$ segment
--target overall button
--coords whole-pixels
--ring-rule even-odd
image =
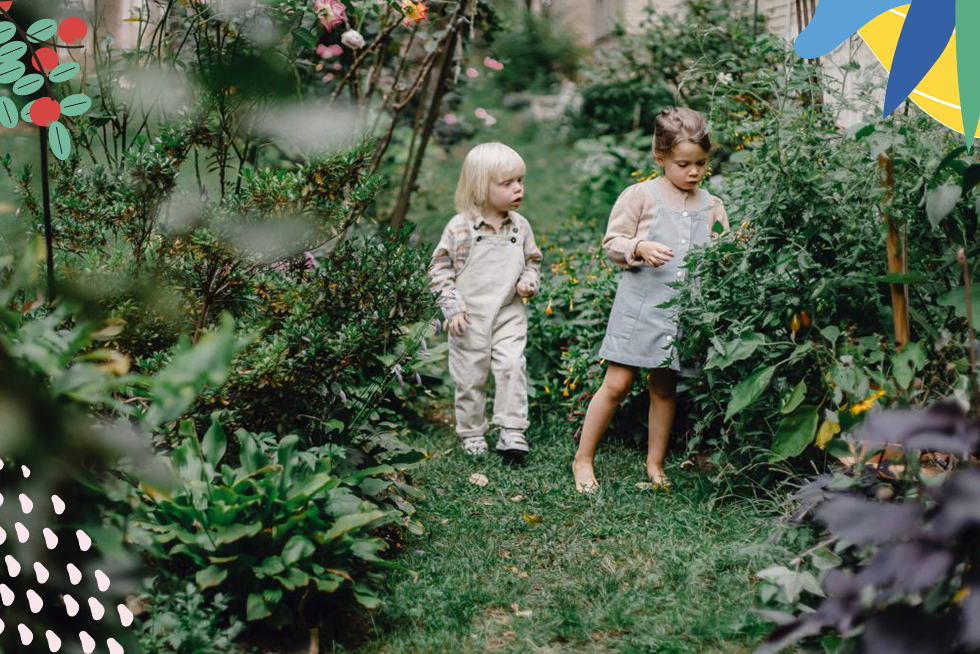
[[[515,234],[519,232],[519,229],[515,227],[514,229],[513,227],[513,231]]]
[[[516,237],[511,237],[511,239],[510,239],[512,243],[516,243],[517,240]]]
[[[476,237],[477,242],[482,241],[482,236],[477,236],[477,239]]]

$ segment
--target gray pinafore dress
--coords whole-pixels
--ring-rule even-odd
[[[708,207],[710,194],[702,189],[696,189],[700,201],[697,209],[687,209],[668,206],[664,200],[657,181],[651,180],[643,183],[656,202],[656,212],[646,239],[664,244],[674,250],[674,257],[664,265],[655,268],[645,263],[637,267],[625,270],[621,276],[605,336],[599,351],[600,358],[624,365],[646,368],[668,368],[678,371],[682,370],[676,354],[677,327],[675,317],[677,307],[664,308],[660,306],[679,296],[679,289],[667,285],[673,282],[683,282],[688,272],[683,268],[686,255],[692,247],[703,244],[708,240],[709,222]]]

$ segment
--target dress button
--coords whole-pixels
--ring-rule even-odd
[[[684,211],[682,215],[686,217],[689,216],[689,212],[688,211]]]
[[[669,343],[673,341],[673,336],[671,335],[667,335],[666,337],[666,341]]]
[[[512,243],[516,243],[516,237],[513,237],[510,239]]]
[[[683,245],[687,243],[687,240],[685,239],[681,239],[681,244]]]
[[[678,271],[677,273],[677,277],[680,278],[682,278],[684,273],[682,272],[684,271]]]

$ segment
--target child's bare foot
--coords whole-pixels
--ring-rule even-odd
[[[661,464],[654,464],[647,462],[647,474],[651,481],[654,488],[661,488],[668,491],[672,485],[666,474]]]
[[[592,461],[580,460],[576,458],[572,464],[576,491],[584,493],[591,493],[598,489],[598,482],[595,476]]]

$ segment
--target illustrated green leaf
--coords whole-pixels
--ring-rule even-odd
[[[805,396],[807,388],[804,380],[801,380],[795,387],[790,396],[780,411],[783,415],[791,413],[801,404]]]
[[[30,116],[30,110],[35,101],[32,100],[23,107],[21,111],[21,119],[29,123],[34,123]]]
[[[289,540],[284,547],[281,556],[283,563],[287,566],[292,565],[299,561],[312,555],[316,550],[314,545],[307,537],[300,535],[296,535]]]
[[[0,97],[0,124],[7,128],[12,128],[16,126],[18,122],[18,114],[15,104],[8,98],[4,97]]]
[[[779,458],[788,458],[797,456],[803,452],[809,444],[813,442],[816,432],[818,420],[818,414],[817,407],[808,405],[801,407],[791,414],[782,419],[777,427],[772,446],[773,453]]]
[[[249,593],[247,600],[247,605],[246,609],[247,615],[247,620],[252,621],[262,619],[271,616],[271,611],[261,593]]]
[[[29,40],[33,42],[44,41],[48,41],[56,35],[57,31],[57,23],[52,19],[43,19],[35,22],[25,32]]]
[[[29,95],[37,91],[43,85],[44,81],[43,76],[37,73],[31,73],[23,76],[14,83],[12,87],[13,92],[18,95]]]
[[[729,420],[735,415],[750,405],[759,398],[768,385],[776,369],[775,365],[758,369],[736,386],[732,392],[732,396],[727,407],[725,419]]]
[[[61,104],[62,114],[70,117],[79,116],[90,108],[92,104],[91,98],[84,94],[75,94],[62,99]]]
[[[195,573],[195,579],[198,585],[202,590],[219,585],[228,576],[228,569],[222,569],[215,565],[211,565]]]
[[[72,78],[79,72],[80,68],[79,64],[74,62],[67,62],[59,65],[50,72],[48,76],[50,81],[55,82],[64,82],[69,80]]]
[[[24,64],[19,61],[8,61],[8,62],[0,64],[0,84],[10,84],[15,82],[21,78],[26,70]]]
[[[902,350],[892,356],[893,372],[895,379],[903,389],[908,389],[914,378],[915,372],[923,367],[927,360],[927,355],[924,347],[919,342],[908,342]]]
[[[11,40],[16,33],[16,26],[12,23],[8,21],[0,22],[0,44],[3,44]]]
[[[947,216],[955,207],[963,193],[962,186],[949,184],[934,188],[929,190],[926,195],[926,208],[927,216],[933,228],[937,228],[941,220]]]
[[[27,45],[20,41],[16,41],[7,44],[0,47],[0,62],[13,62],[19,60],[27,51]]]
[[[66,127],[58,121],[54,121],[49,127],[49,142],[51,149],[55,156],[61,160],[65,160],[70,156],[71,148],[71,142],[70,135]]]

